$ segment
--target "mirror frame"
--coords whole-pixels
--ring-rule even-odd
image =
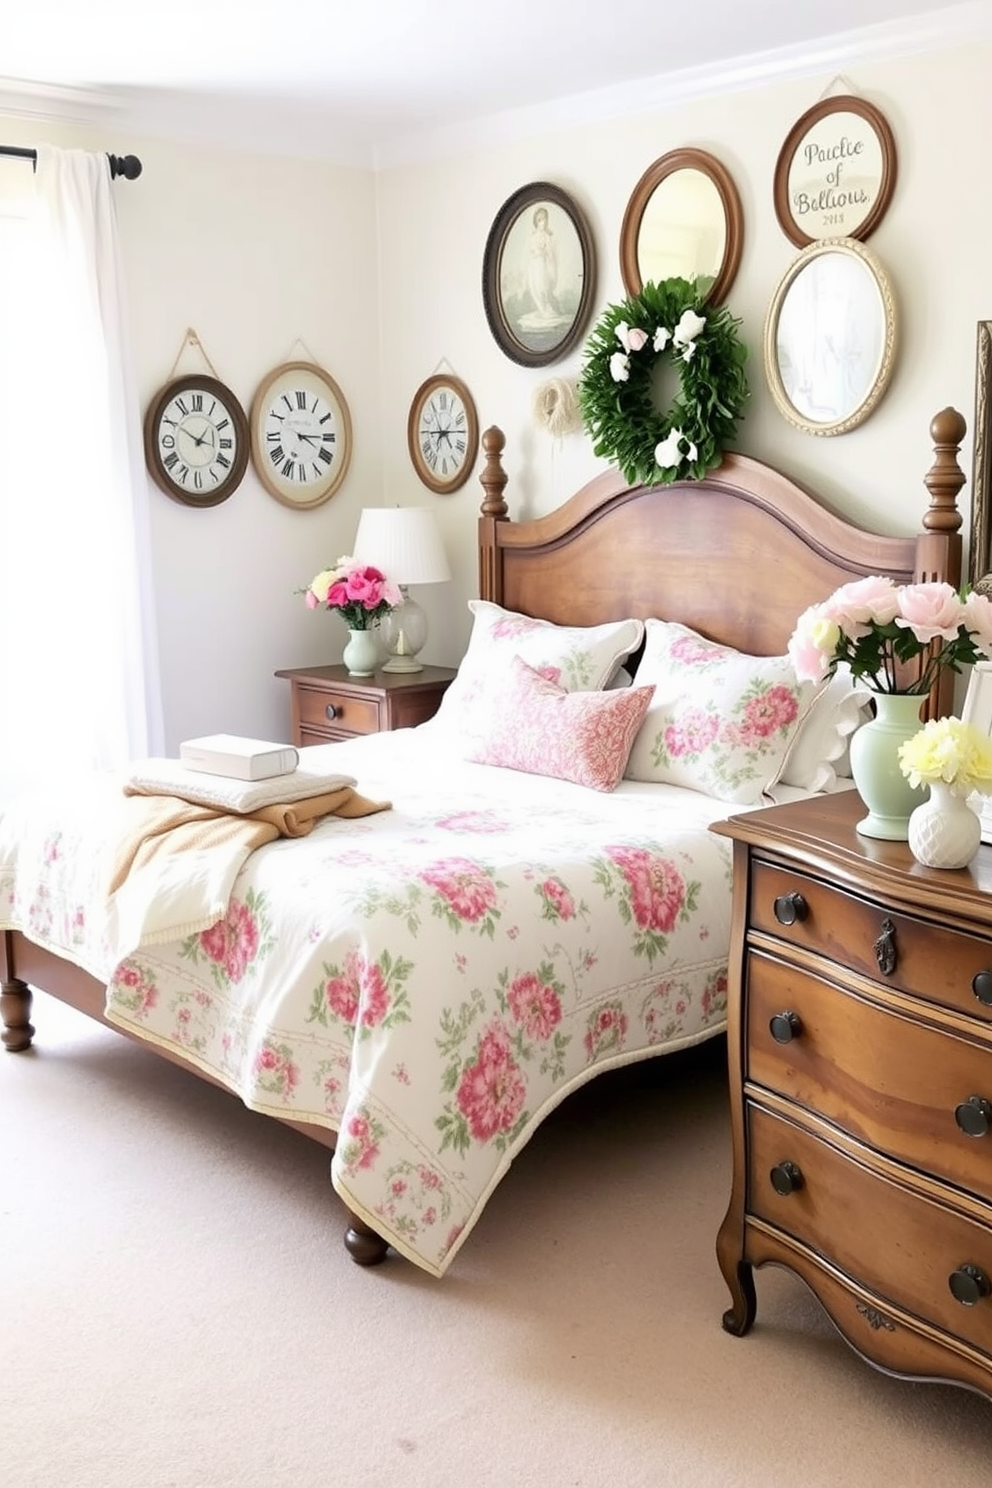
[[[743,213],[740,198],[732,178],[721,162],[707,152],[693,148],[681,148],[667,153],[654,162],[644,173],[634,188],[623,217],[620,239],[620,260],[623,282],[628,296],[636,297],[643,288],[638,259],[638,242],[644,213],[653,194],[663,181],[679,170],[694,169],[707,176],[718,191],[724,214],[726,238],[722,263],[705,298],[706,303],[719,304],[726,298],[737,274],[743,245]]]
[[[780,150],[774,174],[774,204],[779,223],[787,237],[800,249],[813,242],[842,236],[863,241],[875,230],[886,213],[894,190],[897,173],[897,158],[894,136],[886,119],[879,109],[864,99],[850,95],[836,95],[820,101],[801,116],[790,131]],[[793,213],[789,193],[789,177],[793,161],[802,144],[814,127],[841,113],[854,114],[863,120],[874,133],[881,155],[881,172],[869,210],[853,225],[844,222],[843,208],[832,211],[828,205],[825,210],[835,221],[826,233],[809,234]],[[840,172],[843,162],[831,160],[822,177],[825,191],[829,189],[832,175]]]
[[[816,240],[797,256],[787,270],[775,291],[765,322],[764,337],[764,358],[766,379],[779,411],[788,422],[801,431],[819,436],[833,436],[848,432],[864,422],[878,404],[889,382],[893,369],[896,344],[896,312],[891,287],[878,259],[858,241],[846,238]],[[778,324],[786,296],[800,273],[816,258],[830,253],[840,253],[856,258],[864,264],[872,275],[879,293],[884,316],[884,341],[879,363],[871,386],[859,405],[846,416],[829,424],[819,424],[803,416],[790,399],[784,385],[778,362]]]
[[[992,514],[988,508],[992,496],[992,432],[989,428],[990,403],[989,392],[992,381],[992,321],[978,321],[977,332],[971,509],[969,548],[969,576],[971,584],[977,586],[981,580],[983,592],[990,593],[989,579],[992,574]]]

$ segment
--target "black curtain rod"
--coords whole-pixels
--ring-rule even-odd
[[[120,156],[108,153],[107,157],[110,164],[111,179],[121,176],[129,180],[135,179],[141,174],[142,166],[140,159],[133,155]],[[36,149],[0,145],[0,155],[29,159],[37,166],[37,153]]]

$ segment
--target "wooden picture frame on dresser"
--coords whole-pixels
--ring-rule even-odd
[[[984,845],[966,870],[922,868],[904,842],[864,839],[854,828],[863,807],[855,791],[847,791],[731,817],[713,828],[734,841],[734,893],[729,975],[728,1046],[734,1159],[732,1196],[717,1241],[717,1257],[733,1301],[722,1322],[735,1335],[747,1334],[757,1314],[753,1267],[778,1263],[803,1278],[845,1338],[868,1362],[895,1376],[960,1384],[992,1397],[992,850]]]
[[[274,674],[291,682],[291,739],[297,748],[418,725],[433,717],[448,686],[456,675],[455,669],[425,666],[417,673],[393,674],[379,671],[369,678],[351,675],[344,665],[279,670]]]

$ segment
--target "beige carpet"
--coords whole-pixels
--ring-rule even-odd
[[[714,1045],[602,1078],[557,1111],[518,1160],[446,1277],[437,1282],[396,1258],[369,1272],[356,1267],[341,1248],[342,1210],[327,1181],[323,1150],[44,997],[37,999],[35,1052],[0,1056],[0,1482],[7,1488],[232,1488],[632,1488],[844,1488],[986,1488],[992,1478],[992,1402],[955,1387],[897,1382],[869,1368],[848,1349],[796,1277],[771,1267],[757,1273],[758,1322],[746,1340],[730,1338],[719,1325],[728,1297],[714,1258],[714,1238],[727,1201],[730,1151],[721,1047]]]

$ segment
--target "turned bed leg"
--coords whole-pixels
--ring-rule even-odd
[[[35,1030],[30,1021],[32,995],[28,984],[19,978],[13,977],[0,983],[0,1019],[3,1025],[2,1042],[8,1052],[21,1052],[28,1049],[31,1045]]]
[[[349,1225],[345,1233],[344,1241],[345,1247],[354,1262],[363,1266],[370,1266],[378,1264],[385,1260],[388,1249],[388,1243],[352,1211],[348,1210]]]

